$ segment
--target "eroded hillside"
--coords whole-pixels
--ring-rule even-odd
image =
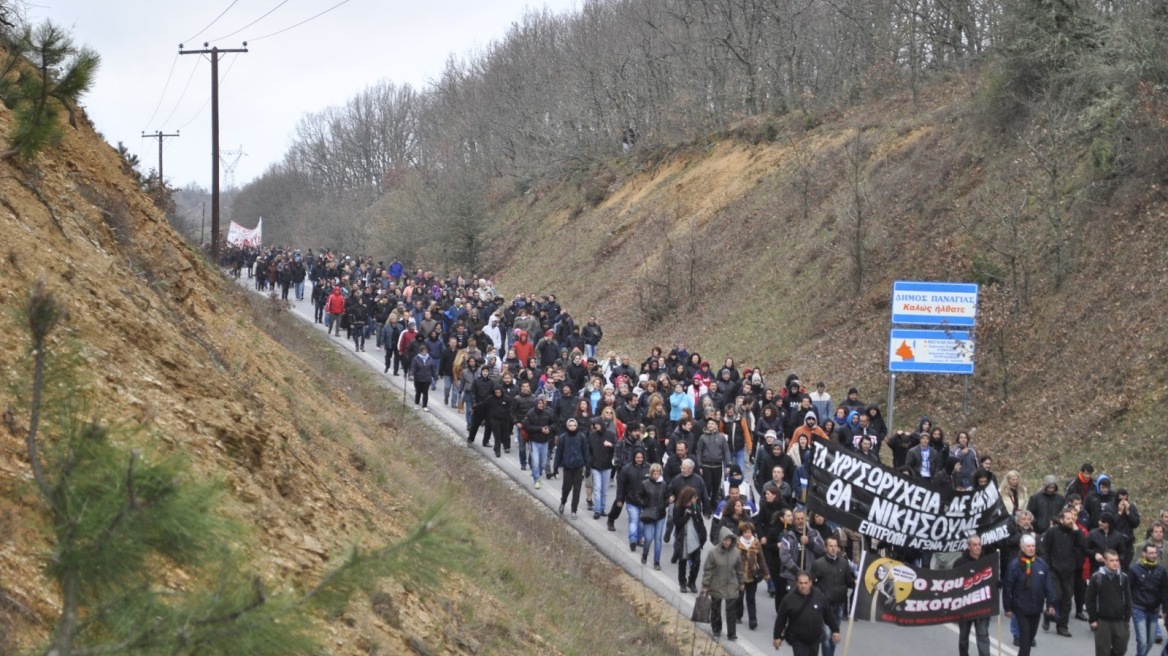
[[[297,335],[279,311],[248,300],[175,234],[122,170],[121,158],[85,122],[32,162],[0,162],[0,255],[5,289],[0,300],[0,364],[6,384],[21,373],[28,342],[18,313],[35,281],[42,280],[69,309],[60,340],[78,344],[87,367],[82,376],[95,420],[141,427],[151,452],[186,454],[196,475],[223,480],[226,493],[221,510],[251,528],[243,546],[251,566],[274,587],[311,586],[348,547],[385,545],[402,536],[425,507],[449,495],[450,515],[465,526],[462,538],[474,547],[474,557],[440,572],[438,593],[388,579],[371,585],[338,616],[322,621],[328,653],[558,653],[591,644],[608,652],[674,653],[659,625],[671,618],[665,609],[634,600],[631,578],[615,576],[580,539],[535,507],[517,506],[510,491],[460,450],[448,450],[420,424],[379,404],[379,387],[315,336]],[[0,651],[36,645],[47,634],[60,607],[58,592],[43,572],[51,549],[44,510],[33,486],[20,432],[0,432],[0,619]],[[274,340],[252,321],[257,318],[299,340],[295,354]],[[582,614],[563,604],[560,585],[569,586],[593,611]],[[180,571],[169,571],[166,584],[177,589],[201,584]],[[554,571],[559,565],[565,570],[548,580],[528,581],[526,571]],[[0,111],[0,136],[10,128],[10,115]],[[11,393],[0,390],[0,408],[12,405]],[[516,550],[515,534],[532,537]],[[594,636],[598,618],[610,630]]]
[[[505,290],[554,291],[579,321],[595,313],[605,325],[608,346],[644,357],[651,346],[683,342],[714,363],[731,354],[745,367],[759,366],[776,378],[797,371],[805,382],[823,380],[838,398],[854,383],[867,401],[887,402],[886,362],[892,283],[895,279],[982,282],[977,363],[964,422],[960,377],[901,375],[895,428],[914,428],[919,416],[928,414],[952,431],[963,424],[980,428],[975,441],[998,458],[997,469],[1019,468],[1033,485],[1047,472],[1069,477],[1083,460],[1093,460],[1152,503],[1168,490],[1158,459],[1145,457],[1159,445],[1162,428],[1155,415],[1168,399],[1168,324],[1158,319],[1168,281],[1165,179],[1104,171],[1080,138],[1051,138],[1039,116],[997,123],[980,107],[981,79],[973,75],[933,84],[914,111],[909,94],[835,114],[761,118],[680,148],[639,151],[553,183],[534,186],[504,208],[493,261]]]

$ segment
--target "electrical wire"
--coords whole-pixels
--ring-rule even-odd
[[[162,124],[168,123],[178,109],[190,86],[199,67],[199,63],[202,59],[202,56],[196,59],[195,64],[179,98],[174,107],[168,115],[162,122]]]
[[[180,55],[177,52],[173,61],[161,94],[158,102],[155,107],[151,116],[148,120],[146,126],[143,131],[147,128],[151,127],[165,98],[166,93],[168,89]]]
[[[202,113],[209,104],[211,100],[210,96],[208,96],[197,112],[185,123],[179,127],[177,131],[184,129],[200,117]],[[233,67],[239,57],[239,53],[233,53],[233,56],[220,80],[219,86],[222,87]]]
[[[283,0],[274,7],[253,21],[231,33],[210,41],[211,42],[221,41],[235,35],[248,29],[274,12],[287,3],[290,0]]]
[[[239,0],[233,0],[212,22],[194,35],[184,40],[184,43],[189,42],[201,35],[217,23]]]
[[[274,36],[293,29],[324,15],[341,6],[349,2],[351,0],[342,0],[342,1],[315,15],[305,20],[288,27],[269,34],[264,35],[254,39],[250,39],[249,42],[254,42]]]

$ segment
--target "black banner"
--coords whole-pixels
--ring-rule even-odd
[[[894,623],[904,626],[922,626],[977,619],[997,615],[999,607],[999,556],[993,554],[958,568],[946,570],[919,569],[892,559],[866,554],[861,563],[859,582],[854,598],[853,615],[856,619]]]
[[[890,468],[862,457],[838,445],[816,439],[814,443],[813,465],[810,469],[808,508],[847,528],[864,535],[896,545],[926,551],[953,552],[965,549],[968,536],[980,535],[986,547],[1007,537],[1009,516],[996,488],[992,486],[974,492],[956,492],[938,489],[911,479]]]

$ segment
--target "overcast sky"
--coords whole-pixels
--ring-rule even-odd
[[[102,60],[96,83],[82,103],[97,129],[112,144],[122,141],[142,158],[144,171],[157,166],[157,140],[141,138],[141,132],[181,132],[181,138],[165,140],[164,173],[170,183],[179,188],[192,181],[210,188],[210,60],[202,55],[177,55],[180,42],[188,49],[200,49],[205,40],[220,48],[239,48],[246,39],[250,53],[220,55],[220,141],[222,150],[241,149],[247,154],[238,160],[234,182],[241,187],[282,157],[300,117],[343,102],[382,78],[423,88],[439,75],[449,54],[462,56],[503,37],[511,23],[520,19],[527,8],[548,8],[557,13],[573,10],[577,0],[432,0],[400,2],[360,0],[334,0],[31,0],[30,19],[37,22],[46,18],[71,29],[76,41],[99,51]],[[328,13],[278,35],[262,38],[335,7]],[[222,14],[221,18],[202,34],[195,35]]]

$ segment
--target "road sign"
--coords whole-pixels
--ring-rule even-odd
[[[974,374],[974,344],[970,333],[962,331],[924,330],[908,330],[892,329],[891,334],[889,352],[889,371],[895,373],[921,373]]]
[[[892,323],[897,324],[930,325],[945,325],[971,327],[975,325],[978,293],[978,285],[973,283],[948,283],[895,281],[893,290]]]

